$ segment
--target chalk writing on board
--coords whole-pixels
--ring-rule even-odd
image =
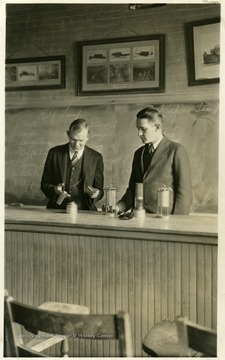
[[[5,176],[6,202],[20,201],[24,203],[44,205],[46,201],[40,189],[41,176],[48,151],[51,147],[68,142],[66,131],[72,120],[81,117],[87,119],[90,125],[90,136],[87,145],[103,154],[105,169],[105,185],[113,184],[117,189],[118,198],[122,195],[128,184],[134,151],[142,144],[137,134],[135,121],[137,112],[150,104],[121,104],[108,105],[50,108],[10,110],[6,112],[6,164]],[[218,181],[218,125],[219,103],[213,102],[179,103],[169,103],[157,105],[164,115],[165,123],[165,134],[172,140],[179,142],[185,146],[189,154],[191,166],[193,190],[193,199],[192,210],[198,212],[216,212],[218,207],[217,193]]]
[[[190,108],[185,104],[175,103],[177,104],[172,103],[172,104],[167,103],[165,104],[159,105],[158,107],[163,114],[177,114],[175,113],[189,114],[190,112]],[[208,112],[213,115],[218,113],[219,109],[219,103],[216,104],[216,105],[213,103],[206,103],[203,102],[192,105],[191,105],[193,109],[191,110],[194,112]]]

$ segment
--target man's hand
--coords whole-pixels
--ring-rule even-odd
[[[62,183],[58,184],[58,185],[54,187],[55,193],[59,195],[60,194],[64,191],[63,190],[64,183]]]
[[[86,190],[87,194],[88,192],[89,197],[93,199],[97,197],[99,194],[99,189],[95,188],[91,187],[93,186],[88,186]]]
[[[67,193],[67,192],[63,190],[64,184],[65,183],[61,183],[56,186],[54,188],[56,194],[59,195],[63,193],[63,198],[67,198],[72,196],[71,195]]]

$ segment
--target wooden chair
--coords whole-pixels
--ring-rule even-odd
[[[65,337],[54,337],[50,334],[38,331],[37,329],[31,328],[31,326],[23,326],[29,333],[25,334],[21,326],[14,322],[10,327],[10,321],[12,320],[10,306],[9,302],[15,300],[11,297],[10,297],[7,290],[5,290],[5,302],[4,306],[5,314],[4,318],[5,322],[5,333],[6,337],[4,340],[4,350],[5,356],[14,356],[15,352],[15,343],[19,343],[22,347],[24,343],[23,339],[28,337],[33,339],[27,342],[26,341],[26,346],[33,351],[40,352],[56,344],[61,343],[60,352],[60,357],[67,357],[68,351],[68,339]],[[50,311],[67,313],[68,314],[89,314],[89,308],[85,306],[81,305],[67,303],[57,302],[46,302],[41,305],[38,308]],[[9,341],[6,341],[8,337]],[[39,356],[43,356],[39,354]]]
[[[21,334],[14,326],[19,324],[23,326],[27,329],[35,329],[45,333],[51,334],[52,338],[57,337],[61,341],[70,337],[77,337],[81,338],[84,334],[84,338],[96,340],[101,339],[118,339],[120,356],[127,357],[132,357],[132,346],[130,322],[128,313],[120,312],[114,315],[92,315],[88,314],[84,315],[72,314],[52,311],[23,304],[16,301],[13,298],[6,295],[4,305],[4,313],[5,311],[4,322],[5,334],[10,354],[7,356],[14,357],[47,357],[42,353],[35,351],[33,347],[30,347],[30,343],[24,344],[21,337],[17,337]],[[64,356],[68,356],[68,349],[64,349]],[[88,338],[85,334],[89,334]]]
[[[152,357],[201,357],[204,355],[216,356],[216,340],[217,338],[216,331],[197,324],[188,320],[186,317],[178,317],[174,320],[163,320],[153,326],[146,335],[142,343],[142,347],[143,351]]]
[[[187,353],[190,357],[190,349],[193,349],[205,356],[216,357],[217,355],[217,331],[213,329],[197,324],[191,321],[186,317],[176,317],[176,324],[178,329],[178,333],[179,341],[187,346]]]

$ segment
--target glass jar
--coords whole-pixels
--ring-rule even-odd
[[[167,217],[169,216],[170,202],[170,193],[172,190],[172,189],[163,184],[163,186],[157,190],[157,216],[162,217]]]
[[[105,214],[112,216],[116,215],[116,188],[111,185],[105,188],[104,187],[105,195]]]

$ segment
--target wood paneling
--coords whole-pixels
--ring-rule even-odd
[[[144,356],[141,347],[141,342],[148,329],[162,319],[168,318],[172,319],[178,315],[187,315],[191,320],[210,327],[216,327],[217,257],[217,245],[192,244],[167,241],[139,240],[113,237],[109,238],[95,236],[52,234],[12,231],[6,231],[5,240],[5,286],[16,300],[33,305],[39,305],[46,301],[60,301],[87,305],[92,313],[112,313],[119,310],[129,311],[133,335],[135,356]],[[77,344],[78,340],[74,338],[71,356],[116,356],[116,350],[115,345],[108,341],[90,342],[85,347],[83,343]]]

